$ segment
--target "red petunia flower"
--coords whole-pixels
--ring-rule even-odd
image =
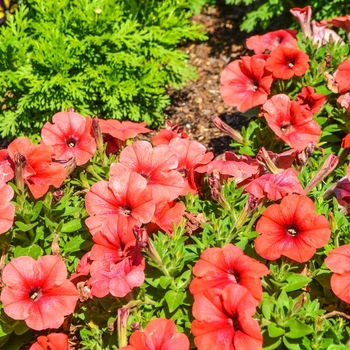
[[[185,212],[186,207],[181,203],[173,201],[171,202],[163,202],[157,203],[155,213],[153,218],[151,222],[147,226],[147,233],[150,234],[160,229],[166,232],[171,235],[173,231],[173,223],[178,226]]]
[[[254,195],[257,199],[266,198],[275,201],[280,199],[285,196],[289,194],[295,193],[300,194],[304,194],[304,191],[299,181],[297,170],[289,168],[285,170],[278,174],[267,174],[263,175],[249,183],[245,189],[245,191],[249,193]]]
[[[145,262],[143,256],[142,256],[138,247],[134,247],[131,251],[129,255],[120,260],[120,255],[116,260],[106,259],[93,261],[90,267],[90,271],[91,277],[89,281],[91,286],[91,295],[101,298],[109,294],[109,293],[115,297],[119,298],[124,297],[136,287],[141,286],[145,278],[144,269],[145,271]]]
[[[341,28],[346,32],[349,42],[350,40],[350,16],[348,13],[347,15],[339,17],[334,18],[327,20],[327,23],[339,28]]]
[[[307,6],[303,8],[294,8],[290,9],[291,14],[296,18],[299,23],[300,27],[301,27],[304,38],[311,38],[312,35],[310,22],[311,20],[312,13],[312,9],[310,5]]]
[[[270,260],[279,259],[282,255],[301,263],[309,260],[315,253],[317,248],[321,248],[328,242],[331,233],[329,224],[327,220],[324,216],[315,213],[315,205],[309,197],[293,194],[287,196],[282,199],[281,204],[274,204],[269,206],[263,213],[257,224],[256,229],[261,235],[256,238],[255,243],[255,248],[258,254],[264,258]]]
[[[7,232],[12,226],[14,221],[15,211],[15,205],[10,202],[14,195],[14,192],[11,186],[8,185],[1,181],[0,182],[0,234]]]
[[[221,77],[221,86],[220,91],[224,102],[231,106],[236,107],[239,111],[244,112],[252,107],[260,105],[264,103],[270,93],[270,88],[273,81],[272,75],[265,70],[265,60],[260,58],[243,56],[240,60],[236,60],[230,63],[223,71]]]
[[[175,138],[169,142],[169,146],[174,152],[177,155],[178,161],[177,171],[181,174],[184,180],[184,184],[180,195],[185,195],[189,193],[197,193],[197,188],[194,177],[194,173],[197,167],[202,166],[209,163],[214,156],[212,152],[206,153],[206,148],[201,144],[195,141],[186,139]]]
[[[162,318],[158,318],[150,321],[147,325],[144,331],[136,331],[131,334],[129,341],[129,345],[121,348],[120,350],[189,350],[190,346],[189,340],[185,334],[177,332],[176,326],[174,321]]]
[[[86,195],[85,200],[86,210],[91,217],[86,219],[86,223],[92,235],[99,231],[102,231],[107,219],[113,220],[119,215],[118,222],[123,222],[130,232],[135,225],[139,226],[143,223],[147,223],[151,221],[155,210],[155,205],[153,201],[151,191],[147,186],[146,180],[140,175],[134,172],[125,171],[118,174],[118,176],[112,176],[109,181],[102,181],[98,182],[92,186]]]
[[[94,154],[96,150],[96,143],[94,138],[92,135],[92,119],[88,117],[86,118],[72,111],[56,113],[52,118],[53,124],[48,122],[43,126],[41,134],[42,136],[42,143],[53,147],[54,152],[53,157],[57,160],[68,160],[73,157],[74,157],[78,166],[85,164]]]
[[[331,288],[335,295],[347,303],[350,303],[350,243],[339,247],[330,251],[329,256],[325,259],[325,263],[329,269],[333,272],[330,282]]]
[[[302,76],[309,68],[309,56],[303,51],[297,48],[279,47],[271,53],[270,57],[266,61],[266,69],[272,73],[275,78],[279,78],[284,80],[288,80],[294,76]]]
[[[238,284],[246,287],[259,304],[262,297],[262,288],[260,278],[265,275],[270,273],[269,269],[264,265],[244,254],[240,248],[230,244],[220,248],[209,248],[202,253],[199,260],[195,265],[192,272],[196,276],[191,283],[190,287],[190,291],[196,298],[202,293],[211,288],[215,288],[224,289],[227,285]]]
[[[58,328],[64,323],[64,316],[71,314],[74,310],[79,297],[79,294],[73,283],[67,279],[67,269],[63,260],[57,256],[48,255],[40,257],[35,261],[32,257],[24,256],[12,259],[10,263],[4,267],[2,277],[3,281],[7,286],[3,288],[1,295],[1,300],[3,304],[5,313],[12,318],[16,320],[24,320],[27,326],[35,330],[43,330],[49,328]]]
[[[248,290],[244,287],[238,284],[232,284],[222,289],[211,289],[206,291],[195,299],[192,311],[194,318],[191,329],[194,336],[194,342],[199,350],[215,349],[216,350],[257,350],[261,349],[263,341],[258,322],[252,318],[256,310],[256,301]]]
[[[38,337],[36,342],[31,346],[29,350],[69,350],[68,336],[66,334],[62,333],[52,333],[45,336],[40,336]]]
[[[147,187],[151,190],[154,202],[170,201],[174,200],[182,193],[184,185],[184,181],[180,173],[176,170],[178,166],[178,158],[174,151],[166,145],[160,145],[153,148],[149,142],[145,141],[136,141],[131,145],[124,148],[119,157],[119,163],[112,164],[110,173],[112,178],[118,177],[120,173],[127,171],[132,171],[141,175],[147,183]]]
[[[3,149],[1,150],[0,151],[0,181],[8,182],[10,180],[14,177],[14,169],[13,171],[14,166],[12,161],[10,157],[9,156],[7,149]]]
[[[278,30],[267,33],[263,35],[258,35],[250,37],[246,41],[247,49],[254,50],[255,54],[262,54],[266,52],[270,53],[279,47],[283,47],[298,48],[296,37],[295,39],[296,34],[296,30]]]
[[[184,127],[180,126],[176,124],[172,124],[168,121],[164,122],[166,123],[165,129],[161,129],[158,134],[153,137],[152,140],[152,144],[155,146],[162,144],[168,145],[172,138],[183,138],[187,139],[188,137],[187,133],[184,131]]]
[[[9,156],[16,165],[16,178],[17,184],[24,181],[29,188],[34,198],[37,199],[44,195],[48,190],[51,185],[58,187],[62,184],[66,177],[66,172],[62,165],[58,163],[52,162],[52,157],[53,151],[51,147],[43,144],[39,145],[35,145],[27,138],[16,138],[8,147]]]
[[[99,120],[99,125],[101,129],[102,133],[107,133],[119,140],[124,141],[128,139],[133,138],[142,133],[148,133],[153,130],[146,128],[146,122],[137,123],[129,121],[125,121],[121,122],[117,120]]]
[[[297,95],[297,97],[298,103],[308,109],[314,113],[318,113],[326,101],[326,97],[323,94],[315,93],[313,88],[310,86],[305,86],[302,88],[302,92]]]
[[[262,106],[265,112],[264,115],[269,126],[275,133],[279,137],[291,147],[295,149],[300,150],[307,147],[311,141],[316,145],[321,134],[321,129],[318,123],[312,120],[314,114],[300,105],[295,101],[291,101],[287,95],[281,94],[277,94],[270,99]]]
[[[341,95],[338,97],[337,101],[341,106],[341,107],[345,108],[348,114],[350,114],[350,94],[348,91],[348,93]]]
[[[339,66],[337,71],[335,75],[335,81],[338,85],[338,89],[339,93],[342,93],[350,90],[350,78],[349,80],[350,72],[350,59],[343,61]]]

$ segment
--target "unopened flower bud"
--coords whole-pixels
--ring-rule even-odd
[[[244,140],[242,136],[239,132],[235,130],[230,126],[224,122],[218,117],[215,117],[213,121],[213,122],[217,128],[224,132],[236,141],[240,143],[244,143]]]
[[[59,202],[62,198],[64,194],[63,190],[57,190],[53,192],[53,197],[56,202]]]
[[[26,164],[26,160],[25,156],[18,152],[15,152],[14,156],[15,158],[14,163],[15,161],[15,175],[17,188],[22,192],[24,191],[24,169]]]
[[[100,126],[99,125],[98,118],[99,117],[95,116],[91,119],[93,119],[92,126],[92,130],[96,145],[101,157],[102,157],[103,153],[103,138]]]

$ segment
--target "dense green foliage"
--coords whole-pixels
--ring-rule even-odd
[[[0,116],[0,133],[2,137],[9,135],[32,135],[57,111],[72,107],[83,115],[97,115],[102,118],[125,119],[136,121],[145,121],[154,126],[162,122],[162,110],[169,102],[169,98],[165,93],[165,87],[180,87],[189,80],[196,77],[195,69],[188,64],[186,53],[177,49],[178,44],[185,40],[204,40],[206,37],[201,27],[191,24],[190,16],[206,2],[202,0],[166,0],[162,1],[150,0],[145,1],[83,0],[72,1],[66,0],[32,0],[21,3],[14,16],[10,16],[5,24],[0,27],[0,77],[1,93],[3,98]]]
[[[247,6],[247,11],[249,11],[246,15],[240,27],[243,31],[252,32],[256,27],[258,25],[265,29],[280,16],[289,12],[290,9],[296,7],[302,8],[308,5],[312,5],[313,13],[313,19],[318,20],[322,20],[334,17],[341,16],[350,12],[350,2],[347,0],[335,0],[331,1],[323,0],[308,1],[304,0],[262,0],[258,1],[250,0],[225,0],[227,4],[238,5],[243,4]],[[284,23],[284,28],[286,28],[292,23]]]

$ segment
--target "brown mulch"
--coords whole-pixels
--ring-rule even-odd
[[[244,45],[246,38],[252,35],[240,31],[239,26],[246,11],[245,7],[223,5],[213,8],[208,8],[199,15],[193,16],[193,23],[202,24],[209,38],[207,42],[193,43],[181,48],[190,56],[190,64],[198,68],[198,80],[189,83],[183,88],[179,90],[169,90],[172,104],[165,111],[166,120],[183,126],[191,139],[198,141],[207,147],[208,151],[212,151],[217,155],[229,149],[231,138],[216,128],[212,121],[217,116],[234,128],[239,130],[244,125],[248,124],[248,119],[240,114],[232,107],[227,106],[223,101],[220,94],[220,74],[229,63],[242,55],[249,54]]]

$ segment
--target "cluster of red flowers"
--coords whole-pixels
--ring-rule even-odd
[[[262,288],[260,278],[270,272],[266,266],[249,257],[239,248],[229,244],[222,248],[210,248],[204,251],[193,269],[194,278],[190,286],[190,290],[195,300],[192,311],[195,319],[192,324],[192,332],[195,337],[195,344],[199,350],[213,349],[222,350],[234,349],[238,350],[253,349],[261,349],[263,339],[257,321],[252,318],[262,297]]]
[[[281,94],[270,96],[274,81],[278,79],[285,80],[303,76],[309,69],[309,58],[307,54],[298,48],[296,37],[296,31],[288,30],[279,30],[259,36],[254,36],[248,39],[246,43],[248,48],[254,51],[254,55],[250,57],[245,56],[230,63],[222,73],[221,80],[221,94],[223,99],[228,105],[236,107],[239,111],[244,112],[256,106],[260,107],[269,127],[274,131],[276,135],[291,147],[301,150],[311,142],[316,145],[321,134],[321,129],[317,122],[313,120],[314,115],[319,112],[326,101],[326,96],[315,92],[311,86],[304,86],[298,95],[296,100],[290,100],[289,95]],[[303,9],[295,8],[290,11],[297,19],[302,29],[304,36],[311,39],[315,45],[322,46],[331,40],[343,43],[339,35],[329,28],[328,24],[343,28],[349,36],[350,27],[348,16],[332,19],[324,23],[319,23],[311,20],[311,5]],[[350,87],[349,78],[350,60],[345,60],[335,70],[333,76],[330,76],[334,83],[332,91],[343,94],[338,97],[338,103],[349,110],[349,93]],[[343,147],[350,147],[349,137],[343,141]]]

